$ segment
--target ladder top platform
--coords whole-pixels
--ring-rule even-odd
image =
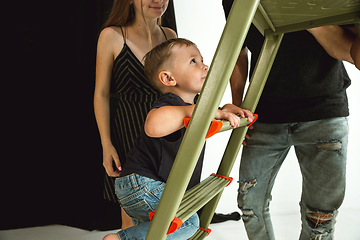
[[[271,0],[261,0],[257,11],[254,18],[254,23],[255,25],[263,35],[267,35],[283,33],[311,28],[326,25],[337,25],[353,23],[360,23],[360,0],[306,0],[308,1],[300,0],[279,0],[275,1]]]

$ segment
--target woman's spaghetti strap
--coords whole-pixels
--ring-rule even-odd
[[[120,27],[123,37],[125,45],[126,43],[126,28],[124,32],[121,26]]]
[[[164,35],[166,40],[168,40],[167,36],[166,36],[165,32],[161,26],[159,24],[159,26],[162,31]]]

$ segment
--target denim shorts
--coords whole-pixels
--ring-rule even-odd
[[[151,223],[149,217],[149,213],[157,209],[157,207],[165,186],[165,182],[158,181],[135,174],[132,174],[127,176],[115,179],[115,191],[121,206],[124,210],[131,218],[134,226],[124,230],[120,230],[117,234],[120,240],[135,239],[145,239]],[[199,219],[196,213],[195,213],[181,225],[181,227],[173,233],[167,236],[167,240],[189,239],[199,228]]]
[[[165,182],[156,181],[152,179],[135,174],[132,174],[127,176],[115,179],[115,191],[121,206],[124,210],[132,219],[134,225],[149,221],[149,213],[156,209],[165,186]]]

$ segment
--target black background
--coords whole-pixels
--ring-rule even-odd
[[[68,2],[16,2],[13,6],[5,5],[3,11],[9,13],[4,21],[4,27],[2,33],[3,51],[2,112],[2,130],[0,183],[1,187],[1,229],[11,229],[52,224],[62,224],[91,230],[103,228],[110,220],[107,214],[111,214],[104,204],[102,195],[103,185],[102,149],[93,111],[93,96],[95,81],[96,46],[99,33],[112,4],[112,0],[100,0],[84,1],[79,0]],[[173,5],[171,0],[162,25],[176,29]]]

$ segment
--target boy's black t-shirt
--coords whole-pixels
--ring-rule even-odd
[[[120,177],[132,174],[133,173],[159,181],[166,182],[179,148],[185,132],[185,127],[167,136],[159,138],[154,138],[147,136],[142,126],[142,131],[135,141],[133,149],[128,153],[126,163],[121,172]],[[186,106],[191,104],[185,102],[180,97],[172,93],[166,93],[159,98],[153,105],[152,109],[167,106]],[[205,145],[200,155],[196,166],[188,186],[189,189],[200,182],[201,173],[204,156],[204,153]],[[163,123],[159,122],[160,126]]]
[[[342,62],[331,57],[317,41],[308,31],[304,30],[285,34],[282,41],[259,102],[255,112],[259,115],[258,122],[269,123],[284,123],[310,121],[336,117],[344,117],[349,115],[348,104],[346,89],[350,86],[351,82],[349,77]],[[251,67],[250,72],[251,76],[253,72],[264,41],[264,37],[252,23],[244,44],[251,51]],[[231,7],[232,1],[225,0],[223,3],[226,16],[228,16]]]

